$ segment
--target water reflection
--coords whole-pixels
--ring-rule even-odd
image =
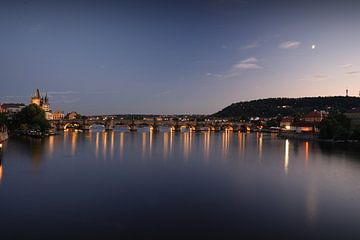
[[[102,140],[101,138],[103,145],[103,150],[102,148],[103,154],[103,159],[106,160],[107,156],[107,137],[108,133],[104,131],[102,134]]]
[[[222,159],[226,159],[229,151],[230,139],[230,137],[232,133],[232,131],[224,131],[222,134]]]
[[[114,156],[114,150],[115,134],[113,130],[111,133],[110,151],[110,159],[112,160]]]
[[[309,224],[310,225],[315,225],[317,219],[318,211],[318,189],[314,177],[312,177],[308,186],[307,190],[305,204],[306,202],[306,213],[307,221]]]
[[[2,182],[3,177],[3,173],[2,158],[2,153],[0,149],[0,185]]]
[[[307,168],[309,156],[309,143],[307,140],[305,143],[305,167]]]
[[[142,137],[142,158],[146,157],[145,156],[146,151],[147,139],[147,133],[145,132],[143,132],[141,133]]]
[[[55,137],[53,136],[49,136],[48,145],[48,156],[49,158],[53,156],[54,148],[54,143]]]
[[[98,132],[96,132],[95,145],[95,155],[97,159],[99,156],[99,139],[100,135],[99,137],[100,133]]]
[[[238,136],[238,140],[239,144],[238,148],[239,150],[239,154],[240,152],[242,156],[245,152],[246,142],[246,134],[244,133],[239,133]]]
[[[262,155],[263,141],[263,135],[262,133],[258,133],[257,136],[258,142],[257,140],[258,145],[258,149],[259,157],[260,163],[262,159]]]
[[[190,130],[189,132],[185,132],[181,134],[182,138],[183,152],[184,161],[189,159],[189,155],[191,150],[192,138],[192,134],[193,134]]]
[[[119,154],[120,160],[123,156],[124,150],[124,132],[120,132],[119,147]]]
[[[284,167],[285,173],[287,176],[288,172],[289,158],[289,141],[287,138],[285,141],[285,147],[284,162]]]
[[[168,145],[169,139],[168,132],[164,132],[163,137],[163,156],[165,160],[168,158],[168,150],[169,146]]]
[[[176,221],[176,216],[183,213],[196,219],[190,227],[198,223],[207,229],[225,230],[230,233],[238,229],[238,224],[245,225],[264,233],[266,239],[269,230],[284,231],[288,229],[323,229],[327,232],[342,228],[356,231],[355,226],[360,219],[360,193],[357,185],[360,180],[359,150],[353,149],[354,153],[329,146],[318,152],[318,143],[298,141],[294,147],[294,141],[275,138],[265,133],[192,133],[188,132],[180,133],[165,132],[155,133],[151,132],[116,132],[69,133],[40,140],[17,138],[10,139],[3,156],[3,163],[0,156],[0,195],[3,224],[10,220],[9,225],[18,227],[18,220],[24,216],[23,211],[12,211],[16,208],[26,209],[26,214],[33,217],[35,224],[46,224],[49,210],[49,202],[57,203],[50,210],[60,212],[59,224],[68,224],[68,218],[81,223],[84,217],[90,219],[83,224],[87,230],[90,221],[96,228],[98,219],[111,219],[128,224],[128,218],[135,210],[137,219],[145,219],[149,216],[160,215],[153,224],[153,219],[134,225],[134,229],[150,224],[150,228]],[[266,227],[258,223],[269,217],[275,221],[266,221]],[[68,206],[77,206],[79,211],[68,211]],[[105,158],[111,156],[112,161],[100,161],[96,158]],[[31,171],[33,166],[37,166],[42,171]],[[18,196],[27,196],[29,201],[24,201]],[[179,228],[184,229],[188,226],[181,222]],[[215,221],[219,215],[224,224]],[[102,206],[100,210],[88,206]],[[33,190],[41,194],[29,194]],[[31,190],[23,186],[34,186]],[[147,161],[138,161],[142,157]],[[263,205],[263,199],[269,200]],[[254,216],[251,220],[245,216]],[[257,164],[262,158],[262,165]],[[30,226],[20,226],[24,229]],[[311,238],[306,235],[303,239]],[[79,216],[79,212],[85,213]]]
[[[204,156],[204,160],[208,160],[209,159],[210,151],[210,132],[208,131],[206,132],[204,132],[203,137],[203,142],[204,150],[203,148]]]
[[[77,138],[78,134],[76,132],[72,132],[74,133],[71,133],[71,155],[75,155],[76,151],[77,143]]]

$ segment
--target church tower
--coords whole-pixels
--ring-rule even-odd
[[[52,112],[50,106],[49,99],[47,93],[46,93],[45,97],[41,97],[40,91],[38,88],[35,92],[35,94],[31,99],[31,104],[35,104],[37,105],[45,111],[45,113],[46,119],[51,120],[52,118]]]
[[[42,108],[45,112],[50,111],[50,106],[47,93],[46,92],[46,96],[42,99]]]
[[[31,104],[35,104],[39,106],[41,106],[42,102],[41,103],[41,98],[39,89],[38,88],[35,92],[34,98],[33,96],[31,99]]]

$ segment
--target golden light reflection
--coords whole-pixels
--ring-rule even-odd
[[[153,135],[153,131],[150,131],[149,134],[149,154],[151,157],[152,147]]]
[[[107,153],[107,134],[108,134],[107,132],[103,132],[102,136],[103,148],[103,159],[105,160],[107,156],[106,157]]]
[[[222,156],[224,160],[225,158],[226,160],[227,156],[229,149],[230,137],[231,131],[229,131],[225,130],[222,134]]]
[[[54,136],[49,136],[48,145],[48,155],[50,158],[53,154],[54,148]]]
[[[164,132],[163,139],[163,151],[164,159],[166,160],[168,156],[168,150],[169,146],[168,145],[169,139],[168,132]]]
[[[121,159],[123,157],[124,149],[124,132],[120,132],[120,136],[119,143],[120,147],[119,145],[119,153]]]
[[[285,148],[284,163],[284,169],[286,174],[288,174],[289,157],[289,141],[287,138],[285,141]]]
[[[307,167],[309,156],[309,142],[306,141],[305,144],[305,166]]]
[[[205,132],[203,136],[204,136],[204,159],[207,160],[209,159],[210,151],[210,132],[208,131],[209,132]]]
[[[238,136],[238,141],[240,146],[239,147],[239,151],[243,153],[244,153],[245,148],[246,144],[245,137],[246,135],[243,133],[239,133]]]
[[[64,131],[63,137],[64,139],[63,144],[66,148],[67,144],[67,140],[69,133],[68,131]]]
[[[181,135],[183,135],[183,147],[184,159],[187,160],[188,160],[189,155],[191,150],[191,137],[192,133],[190,132],[185,132]]]
[[[263,143],[263,134],[261,133],[259,133],[258,150],[259,148],[259,159],[262,160]]]
[[[71,155],[75,155],[76,151],[77,143],[77,133],[73,132],[71,138]]]
[[[170,137],[170,141],[169,148],[170,154],[172,154],[173,146],[173,139],[174,135],[173,131],[170,131],[169,133]]]
[[[110,158],[113,159],[114,151],[114,142],[115,134],[113,130],[111,133],[110,151]]]
[[[147,136],[146,132],[143,132],[142,135],[142,158],[146,157],[145,156],[146,150],[146,141],[147,143],[146,134]]]
[[[1,162],[0,164],[0,185],[2,183],[3,175],[3,168]]]
[[[97,132],[96,134],[95,143],[95,152],[96,158],[98,158],[99,152],[99,134],[101,133]]]

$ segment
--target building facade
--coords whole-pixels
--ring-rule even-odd
[[[33,104],[37,105],[42,108],[45,112],[45,116],[47,120],[51,120],[53,119],[53,115],[50,106],[49,99],[47,93],[46,93],[45,97],[41,97],[41,95],[39,90],[38,88],[35,92],[35,94],[31,99],[31,104]]]
[[[25,104],[21,103],[4,103],[0,105],[0,112],[3,113],[17,113],[21,111],[25,106]]]
[[[65,116],[63,112],[59,111],[57,111],[53,113],[53,120],[60,120],[64,119],[64,115]]]

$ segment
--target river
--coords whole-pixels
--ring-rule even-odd
[[[66,133],[41,139],[21,138],[11,138],[5,143],[1,154],[0,181],[0,239],[22,238],[27,239],[180,239],[321,239],[360,239],[360,151],[358,146],[330,145],[311,142],[280,139],[271,134],[222,132],[218,133],[124,132],[114,132]]]

